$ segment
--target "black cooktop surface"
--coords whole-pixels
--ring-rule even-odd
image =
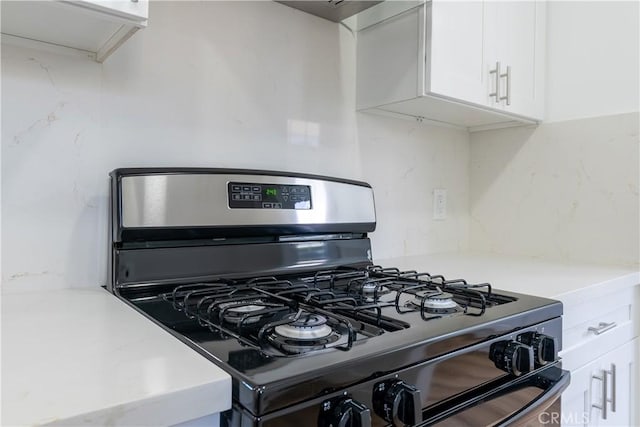
[[[253,386],[331,378],[330,372],[338,366],[343,367],[338,383],[357,382],[377,371],[390,371],[438,356],[501,334],[561,315],[562,307],[559,302],[542,298],[494,290],[487,284],[470,284],[462,280],[448,280],[440,276],[369,266],[359,269],[347,267],[292,276],[285,275],[237,280],[218,280],[180,285],[129,289],[119,295],[196,350],[243,381]],[[421,350],[414,354],[412,347]]]

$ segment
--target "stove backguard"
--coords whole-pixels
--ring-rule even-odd
[[[112,238],[115,242],[209,238],[228,238],[234,236],[269,236],[318,233],[367,232],[375,230],[375,209],[372,189],[367,183],[311,175],[249,170],[188,168],[184,169],[119,169],[112,172],[112,215],[115,221],[112,231]]]
[[[192,280],[204,281],[220,277],[241,277],[280,273],[290,273],[346,265],[363,265],[371,263],[371,248],[367,233],[375,230],[376,222],[373,192],[368,183],[304,174],[251,170],[188,168],[138,168],[114,170],[111,174],[111,210],[110,221],[111,241],[108,286],[111,291],[124,287],[176,283]]]

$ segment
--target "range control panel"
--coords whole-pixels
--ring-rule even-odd
[[[311,209],[312,205],[311,196],[311,190],[310,186],[300,185],[264,184],[239,182],[228,182],[228,202],[230,208],[269,209]]]

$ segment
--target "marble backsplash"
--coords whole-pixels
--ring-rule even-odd
[[[306,172],[369,181],[375,190],[378,227],[371,235],[374,259],[467,248],[469,213],[469,136],[466,132],[355,112],[355,41],[351,33],[340,26],[273,2],[155,2],[151,8],[151,25],[134,36],[103,64],[96,64],[80,54],[67,54],[2,43],[2,286],[45,287],[93,287],[105,284],[107,259],[108,171],[118,167],[145,166],[195,166],[251,168]],[[442,222],[432,220],[432,189],[448,189],[448,218]]]
[[[639,201],[640,161],[639,112],[543,124],[535,128],[516,128],[475,133],[471,136],[470,202],[470,247],[474,250],[519,255],[525,255],[568,261],[638,265],[640,257],[640,216]]]
[[[26,287],[93,287],[105,284],[107,258],[108,172],[117,167],[146,166],[190,166],[256,168],[323,174],[371,182],[375,192],[378,226],[371,235],[374,259],[470,249],[596,263],[637,264],[639,255],[638,162],[638,113],[543,124],[536,128],[517,128],[469,134],[463,131],[355,112],[355,41],[348,29],[274,2],[164,2],[151,5],[151,26],[136,34],[102,65],[82,55],[2,43],[2,284]],[[433,220],[432,192],[436,187],[448,189],[447,220]]]

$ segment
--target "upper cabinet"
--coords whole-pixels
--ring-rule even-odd
[[[544,113],[545,1],[499,2],[458,2],[434,0],[417,5],[407,2],[408,10],[398,11],[398,3],[394,2],[395,11],[384,14],[385,3],[375,6],[368,15],[379,17],[375,20],[368,17],[352,25],[357,29],[357,106],[359,110],[369,110],[416,117],[464,127],[472,131],[541,121]]]
[[[99,62],[103,61],[116,49],[140,28],[146,27],[148,16],[148,0],[118,0],[114,1],[100,0],[83,0],[81,1],[1,1],[1,34],[28,40],[32,40],[87,51]]]

